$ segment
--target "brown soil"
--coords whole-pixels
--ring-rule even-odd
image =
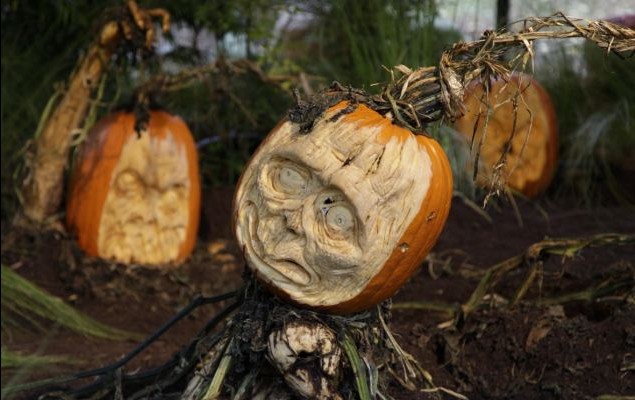
[[[487,304],[466,317],[448,324],[448,313],[401,308],[404,302],[434,302],[457,308],[469,299],[485,269],[503,260],[523,252],[528,246],[547,237],[576,237],[609,232],[628,233],[635,231],[635,211],[624,208],[605,208],[592,211],[551,203],[541,205],[520,201],[519,207],[524,227],[519,226],[516,215],[507,203],[489,210],[493,224],[455,198],[448,224],[430,260],[395,297],[391,326],[398,340],[433,377],[435,384],[475,399],[582,399],[608,395],[635,395],[635,299],[633,295],[633,277],[635,273],[635,246],[604,246],[585,249],[572,259],[565,260],[553,255],[545,263],[542,273],[519,305],[510,308],[501,304],[509,299],[526,277],[527,268],[520,268],[506,275],[488,296]],[[206,192],[204,216],[201,239],[191,260],[181,268],[166,272],[113,265],[83,257],[72,241],[60,234],[30,235],[3,226],[2,263],[101,322],[146,335],[151,333],[199,294],[210,296],[230,291],[241,286],[242,260],[231,236],[230,221],[232,188],[220,188]],[[2,345],[16,351],[69,356],[79,364],[48,367],[22,374],[21,381],[38,379],[101,366],[114,362],[136,346],[137,340],[118,342],[84,337],[57,327],[48,327],[44,333],[26,325],[26,329],[3,325]],[[184,319],[126,366],[126,372],[160,365],[193,339],[197,332],[226,304],[202,306]],[[549,299],[616,282],[624,283],[623,288],[592,301],[574,300],[538,304],[538,299]],[[395,399],[425,399],[431,396],[422,392],[411,392],[393,384],[389,392]],[[2,368],[3,387],[23,372]]]

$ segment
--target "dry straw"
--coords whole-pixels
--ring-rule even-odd
[[[497,79],[508,80],[514,71],[524,71],[534,57],[533,42],[538,39],[552,39],[585,38],[606,50],[607,55],[612,52],[623,58],[632,58],[635,53],[635,30],[606,21],[590,21],[568,17],[560,12],[549,17],[537,18],[533,17],[517,22],[514,26],[522,25],[522,29],[516,32],[506,30],[496,31],[487,30],[478,41],[457,43],[443,53],[438,66],[417,68],[412,70],[404,66],[397,66],[391,70],[393,77],[392,82],[386,86],[381,94],[366,101],[376,110],[385,114],[391,114],[397,123],[416,133],[424,134],[428,124],[441,120],[451,122],[465,114],[464,95],[465,88],[473,79],[482,82],[484,95],[481,100],[484,105],[489,104],[490,84]],[[485,203],[493,196],[505,191],[506,177],[504,171],[511,142],[516,133],[514,123],[500,158],[492,167],[492,174]],[[474,164],[474,179],[476,176],[482,142],[485,136],[481,136],[480,143],[471,143],[476,149]],[[515,95],[513,119],[517,116],[518,104],[524,104],[520,88]],[[474,139],[481,118],[477,118],[473,130]],[[490,117],[484,109],[485,125]]]
[[[591,21],[568,17],[560,12],[549,17],[527,18],[512,25],[521,27],[517,33],[510,30],[486,31],[480,39],[472,42],[458,42],[441,55],[438,66],[421,67],[414,70],[402,65],[394,67],[391,71],[392,79],[379,95],[371,95],[362,90],[341,85],[336,83],[324,92],[314,95],[305,101],[296,96],[296,104],[289,112],[289,119],[302,124],[304,133],[309,132],[314,121],[325,109],[341,100],[349,100],[353,103],[363,103],[381,114],[390,116],[395,122],[415,133],[424,134],[429,124],[441,120],[452,122],[465,113],[464,98],[464,89],[472,80],[479,79],[484,89],[483,104],[489,104],[489,84],[496,79],[508,80],[512,72],[525,70],[534,57],[533,42],[538,39],[553,39],[584,38],[593,42],[608,53],[612,52],[623,58],[632,58],[635,53],[635,30],[606,21]],[[222,61],[199,68],[184,71],[176,75],[158,75],[141,87],[140,93],[178,90],[210,75],[235,75],[250,71],[261,77],[263,81],[277,84],[290,81],[298,81],[297,77],[269,77],[252,63],[241,61],[229,63]],[[486,200],[504,190],[506,178],[503,173],[508,151],[504,152],[492,167],[493,175]],[[472,144],[476,149],[474,164],[476,173],[482,142],[482,137],[481,142]],[[523,106],[522,93],[516,93],[515,107]],[[514,128],[510,133],[505,148],[509,150],[511,141],[516,133]],[[479,126],[474,125],[474,134]],[[353,111],[351,107],[343,112]]]
[[[623,58],[632,57],[635,53],[635,30],[605,21],[587,21],[568,17],[561,13],[549,17],[524,19],[514,25],[522,24],[522,29],[518,32],[506,31],[486,31],[480,40],[469,42],[459,42],[443,53],[437,67],[424,67],[413,70],[403,66],[395,67],[392,72],[401,76],[393,80],[380,95],[372,100],[383,108],[389,109],[400,123],[413,131],[422,133],[428,123],[443,119],[452,121],[464,114],[463,95],[465,86],[474,79],[479,78],[485,85],[493,79],[501,78],[506,80],[513,71],[523,70],[534,57],[533,42],[538,39],[586,38],[608,52],[612,52]]]

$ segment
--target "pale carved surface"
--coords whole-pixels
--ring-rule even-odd
[[[329,122],[332,112],[319,120],[309,134],[301,134],[297,125],[287,121],[271,134],[247,166],[236,194],[236,234],[249,265],[261,278],[298,302],[313,306],[336,305],[357,295],[378,272],[397,246],[406,229],[417,214],[430,185],[431,175],[430,157],[412,135],[405,139],[395,137],[383,144],[379,137],[381,127],[359,126],[342,118]]]
[[[185,146],[176,142],[172,134],[168,132],[165,138],[152,137],[144,131],[139,138],[134,134],[129,137],[123,147],[119,161],[112,175],[110,186],[104,205],[99,227],[98,251],[101,257],[115,260],[125,263],[158,264],[167,263],[175,260],[186,237],[186,228],[189,217],[189,200],[190,184],[186,151]]]

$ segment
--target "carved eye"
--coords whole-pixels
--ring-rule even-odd
[[[333,230],[338,231],[347,231],[352,229],[354,225],[354,217],[351,212],[346,206],[337,205],[330,208],[326,211],[326,222],[328,227]]]
[[[168,216],[175,215],[183,205],[183,198],[185,197],[183,193],[184,187],[183,185],[176,185],[162,192],[158,206],[159,210],[165,215]]]
[[[328,190],[319,194],[316,199],[316,207],[317,211],[323,218],[323,222],[330,232],[335,233],[350,233],[355,227],[356,223],[356,219],[349,203],[343,194],[338,190]]]
[[[125,195],[129,195],[142,194],[144,190],[144,186],[140,178],[137,173],[129,170],[126,170],[118,175],[115,182],[116,188],[118,192]]]
[[[307,184],[307,180],[305,176],[300,172],[294,168],[287,166],[282,166],[278,171],[278,185],[281,190],[287,193],[293,194],[303,192],[305,191]]]
[[[170,204],[175,203],[179,200],[180,195],[178,189],[179,188],[170,188],[164,192],[161,198],[162,202]]]

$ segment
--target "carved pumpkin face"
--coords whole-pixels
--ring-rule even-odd
[[[317,121],[310,133],[304,135],[297,124],[285,120],[273,130],[248,164],[239,184],[235,200],[236,235],[249,265],[259,278],[276,292],[295,303],[339,313],[347,313],[365,309],[392,295],[417,268],[439,235],[449,211],[452,188],[452,180],[447,160],[439,145],[431,139],[413,134],[392,124],[388,119],[362,105],[348,115],[336,116],[347,104],[340,103],[329,110]]]
[[[77,234],[79,244],[88,254],[128,264],[135,263],[154,265],[180,262],[189,255],[194,246],[200,213],[200,188],[196,148],[190,132],[181,119],[159,111],[152,111],[147,130],[137,134],[134,130],[134,115],[129,113],[119,113],[106,117],[95,125],[83,146],[73,174],[67,209],[67,222],[69,229]]]
[[[508,82],[501,79],[492,82],[488,103],[484,103],[486,99],[482,85],[477,81],[471,83],[465,90],[465,104],[468,110],[466,114],[456,121],[455,128],[469,141],[474,140],[475,146],[482,142],[480,157],[481,161],[478,180],[482,185],[487,185],[492,174],[492,168],[499,160],[513,132],[503,172],[507,185],[529,197],[536,196],[548,187],[555,173],[557,159],[558,143],[557,124],[555,110],[547,93],[539,84],[528,75],[522,74],[513,74]],[[514,101],[517,101],[516,114],[514,118]],[[479,125],[474,134],[475,123]]]

